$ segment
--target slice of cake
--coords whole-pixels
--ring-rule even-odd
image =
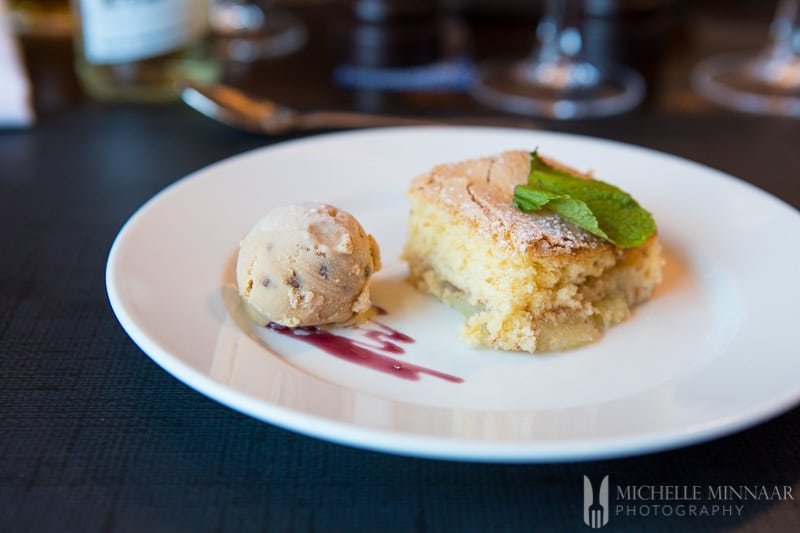
[[[515,186],[526,184],[531,167],[530,153],[523,151],[509,151],[497,156],[438,166],[413,180],[408,193],[411,205],[408,239],[403,253],[410,266],[410,281],[418,288],[435,296],[466,315],[463,334],[468,341],[499,349],[533,352],[565,350],[597,340],[605,329],[628,318],[634,305],[648,299],[661,279],[661,247],[655,235],[637,247],[621,248],[577,226],[548,208],[526,214],[512,204]]]

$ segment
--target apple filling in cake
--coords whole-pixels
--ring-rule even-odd
[[[622,248],[579,227],[555,212],[545,209],[527,214],[512,204],[515,186],[526,184],[530,170],[530,153],[523,151],[509,151],[497,156],[438,166],[413,180],[408,193],[411,205],[404,257],[409,263],[411,283],[462,312],[466,318],[462,335],[470,342],[498,349],[533,352],[560,351],[586,344],[599,338],[605,329],[628,318],[633,306],[648,299],[661,279],[661,247],[655,234],[636,247]]]

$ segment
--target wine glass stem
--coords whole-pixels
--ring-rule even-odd
[[[536,33],[540,44],[535,53],[535,59],[540,62],[555,63],[562,55],[562,51],[560,41],[565,27],[566,13],[566,0],[546,0],[546,11],[538,23]]]
[[[771,40],[770,47],[773,55],[784,56],[794,56],[800,58],[800,0],[781,0],[778,5],[775,16],[770,28],[770,36]]]

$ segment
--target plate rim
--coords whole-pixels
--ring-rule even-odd
[[[415,457],[476,462],[569,462],[633,456],[667,450],[699,443],[732,434],[784,413],[800,402],[800,386],[775,400],[755,404],[734,419],[709,421],[692,430],[676,433],[674,428],[632,436],[540,442],[535,441],[513,442],[420,435],[361,426],[300,411],[243,393],[194,368],[151,338],[139,326],[125,307],[115,281],[119,250],[137,220],[161,199],[206,174],[213,178],[213,168],[289,145],[312,143],[335,139],[414,129],[512,133],[521,133],[515,129],[490,127],[423,126],[349,131],[312,135],[251,149],[195,170],[163,188],[133,212],[120,229],[110,247],[105,272],[106,291],[112,310],[125,332],[150,359],[174,378],[210,399],[248,416],[304,435],[362,449]],[[747,181],[710,166],[662,151],[629,143],[583,135],[537,130],[523,130],[530,133],[569,139],[576,139],[645,152],[649,155],[670,158],[714,174],[715,178],[735,183],[759,194],[797,215],[798,211],[791,204]]]

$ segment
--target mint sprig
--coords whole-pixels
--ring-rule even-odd
[[[617,187],[599,180],[582,178],[547,164],[535,151],[531,153],[531,167],[527,185],[520,185],[515,188],[513,204],[525,212],[536,211],[547,208],[593,234],[607,240],[618,247],[627,248],[638,246],[644,242],[657,231],[657,227],[651,214],[640,206],[629,194]]]

